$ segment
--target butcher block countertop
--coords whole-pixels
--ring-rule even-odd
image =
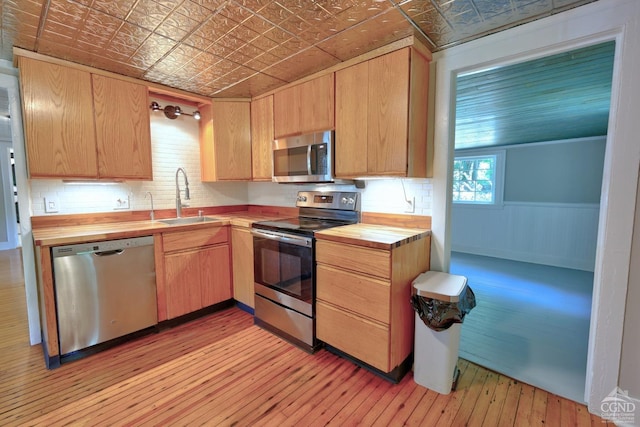
[[[70,225],[33,229],[32,233],[36,246],[57,246],[88,242],[119,239],[151,235],[158,233],[175,230],[192,230],[200,228],[224,226],[229,225],[245,227],[250,227],[253,222],[264,220],[273,219],[273,216],[243,212],[236,213],[226,213],[218,215],[206,215],[210,220],[205,222],[190,224],[177,224],[169,225],[161,222],[162,220],[129,221],[98,224]]]
[[[378,249],[390,250],[396,247],[430,236],[430,230],[414,228],[401,228],[382,225],[366,224],[361,223],[350,225],[332,228],[315,233],[316,238],[322,240],[327,240],[342,243]]]

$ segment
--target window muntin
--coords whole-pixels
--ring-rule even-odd
[[[481,204],[490,205],[498,203],[497,196],[499,160],[498,156],[493,154],[469,156],[456,156],[454,160],[453,177],[453,202],[458,203]]]

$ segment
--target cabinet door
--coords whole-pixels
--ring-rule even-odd
[[[254,309],[254,284],[253,249],[253,239],[249,229],[237,227],[232,227],[232,251],[233,273],[233,291],[234,299]]]
[[[410,48],[404,48],[369,61],[369,85],[368,136],[369,140],[367,156],[368,167],[370,174],[407,176],[408,148],[409,75],[409,62]]]
[[[334,120],[335,100],[334,73],[331,73],[280,91],[274,94],[274,124],[275,138],[309,133],[319,131],[331,130],[335,128]]]
[[[27,157],[30,177],[97,178],[97,161],[92,97],[91,92],[91,77],[88,72],[21,57],[19,63]]]
[[[251,144],[250,121],[250,102],[242,102],[214,101],[212,106],[213,122],[213,139],[216,170],[216,180],[251,180]]]
[[[167,318],[171,319],[189,313],[202,308],[200,279],[201,259],[199,251],[191,251],[168,254],[164,256],[165,286],[167,313]]]
[[[317,264],[317,298],[330,303],[336,306],[389,325],[391,319],[391,287],[389,281],[384,281],[362,274],[356,273],[322,264]]]
[[[300,128],[301,116],[300,86],[296,85],[285,89],[274,94],[274,138],[278,138],[302,133]]]
[[[394,367],[390,367],[390,335],[388,326],[372,321],[318,300],[316,304],[316,330],[318,339],[341,350],[350,355],[384,372],[388,372]]]
[[[206,307],[232,298],[231,269],[230,262],[229,245],[220,245],[200,250],[199,253],[201,269],[201,297],[202,307]]]
[[[251,102],[251,143],[252,151],[251,155],[252,163],[252,181],[272,181],[272,143],[274,139],[273,104],[273,95]]]
[[[334,74],[332,73],[311,80],[300,85],[300,132],[303,133],[331,130],[335,128],[334,120],[335,100]]]
[[[98,75],[92,75],[93,85],[93,94],[95,118],[99,176],[105,178],[142,179],[152,180],[151,144],[148,94],[145,86]]]
[[[364,62],[336,72],[336,114],[335,173],[337,177],[354,177],[366,175],[368,171],[367,167],[368,97],[368,63]]]

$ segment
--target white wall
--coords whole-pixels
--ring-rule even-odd
[[[587,204],[529,203],[506,202],[500,207],[488,207],[468,205],[454,205],[452,211],[452,250],[467,253],[588,271],[594,271],[599,215],[599,205]]]
[[[629,278],[629,284],[625,314],[625,325],[623,333],[623,342],[621,356],[621,362],[619,378],[619,383],[622,390],[626,391],[637,400],[640,398],[640,370],[638,366],[640,359],[640,336],[637,325],[640,325],[640,310],[638,310],[637,302],[640,301],[640,181],[639,179],[636,201],[636,212],[631,257],[631,268]],[[637,424],[640,424],[640,399],[636,404],[635,419]]]
[[[299,185],[268,183],[250,183],[248,199],[252,205],[293,206],[297,192],[304,190],[316,190],[357,191],[361,196],[361,212],[375,212],[420,215],[430,216],[432,207],[431,201],[432,187],[430,179],[376,179],[366,181],[365,189],[358,189],[351,185]],[[415,197],[415,208],[412,212],[405,200],[405,192],[407,198],[413,201]]]
[[[596,137],[497,147],[505,152],[504,185],[496,188],[504,187],[504,202],[494,206],[454,203],[452,207],[452,221],[451,244],[455,251],[594,272],[602,179],[606,137]],[[494,151],[489,148],[474,151],[490,154]],[[465,150],[458,150],[455,155],[464,155]]]
[[[600,0],[577,8],[439,52],[434,55],[437,79],[435,121],[435,156],[433,188],[432,268],[448,272],[450,259],[451,219],[451,190],[453,155],[453,125],[451,119],[455,110],[455,76],[460,73],[519,62],[610,40],[615,40],[616,46],[612,91],[612,100],[607,139],[597,246],[585,396],[590,412],[602,414],[601,402],[618,385],[624,313],[621,309],[626,301],[635,205],[640,159],[640,146],[637,141],[640,133],[640,81],[636,78],[640,73],[640,2],[633,0]],[[636,330],[639,325],[626,325]]]

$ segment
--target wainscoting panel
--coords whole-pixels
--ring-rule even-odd
[[[599,210],[599,204],[564,204],[507,202],[501,207],[454,205],[452,217],[452,250],[460,252],[588,271],[594,271]]]

